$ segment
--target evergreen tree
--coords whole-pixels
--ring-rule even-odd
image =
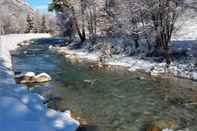
[[[33,30],[34,25],[33,18],[31,17],[32,16],[28,14],[26,20],[27,24],[25,33],[31,33]]]
[[[40,33],[47,33],[48,31],[46,22],[46,18],[43,14],[41,21],[40,29]]]
[[[33,31],[31,32],[36,33],[40,33],[40,27],[41,27],[40,23],[41,19],[38,17],[34,16],[33,23],[34,23],[33,26]]]

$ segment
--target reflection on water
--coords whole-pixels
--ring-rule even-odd
[[[149,79],[140,79],[141,74],[133,74],[119,70],[111,71],[106,71],[102,70],[94,71],[88,68],[87,64],[74,64],[67,60],[65,61],[59,56],[50,53],[47,49],[47,45],[33,45],[24,50],[28,51],[26,52],[22,49],[19,54],[13,56],[13,62],[15,71],[20,72],[25,72],[29,71],[38,72],[46,72],[50,74],[53,79],[51,82],[41,85],[35,85],[33,90],[49,97],[55,97],[57,101],[49,103],[50,106],[56,109],[62,110],[69,109],[73,111],[73,115],[78,119],[81,119],[81,121],[90,125],[90,130],[107,131],[138,131],[143,130],[143,126],[148,122],[157,119],[171,119],[176,120],[177,126],[181,128],[189,127],[193,131],[197,130],[197,111],[195,105],[191,103],[197,102],[197,90],[196,83],[190,81],[178,80],[153,80],[147,77]],[[42,51],[35,49],[43,49]]]

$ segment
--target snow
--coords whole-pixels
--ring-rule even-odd
[[[17,43],[34,38],[41,38],[45,37],[46,38],[51,36],[47,34],[22,34],[20,35],[12,35],[0,36],[1,41],[0,46],[0,115],[1,113],[0,122],[0,130],[5,131],[75,131],[79,126],[79,122],[75,120],[71,117],[70,111],[60,112],[47,108],[47,105],[43,104],[44,102],[44,98],[38,94],[35,94],[28,91],[27,87],[20,85],[16,84],[14,78],[11,64],[11,60],[10,51],[17,48]],[[31,75],[33,74],[28,74]]]
[[[162,129],[162,131],[173,131],[175,130],[171,129],[165,128],[167,129]]]
[[[140,58],[136,57],[128,57],[120,55],[113,55],[113,56],[111,59],[110,57],[106,59],[105,60],[104,64],[107,65],[118,66],[127,67],[129,72],[134,72],[143,70],[145,72],[150,74],[150,75],[155,77],[160,76],[162,75],[163,77],[168,76],[172,76],[176,77],[189,79],[193,80],[197,80],[197,71],[195,65],[189,62],[187,64],[186,62],[182,63],[182,61],[176,61],[173,63],[167,68],[166,63],[164,62],[159,63],[152,60],[153,59],[144,60]],[[67,47],[50,47],[51,50],[58,53],[62,54],[67,58],[72,59],[70,60],[76,59],[81,61],[86,60],[93,62],[98,62],[101,55],[101,52],[97,51],[98,52],[90,52],[83,50],[85,49],[76,50],[72,50]]]
[[[67,53],[65,54],[69,56],[67,57],[75,57],[80,56],[81,59],[84,59],[94,61],[98,61],[99,57],[99,53],[88,53],[87,51],[81,50],[71,50],[66,47],[59,48],[60,50],[60,52],[65,53]]]
[[[46,77],[44,78],[48,79],[48,81],[52,80],[51,76],[46,73],[41,73],[37,75],[36,74],[35,78],[38,79],[42,77]]]
[[[36,76],[34,72],[28,72],[24,74],[24,76],[31,77],[35,77]]]
[[[177,24],[177,26],[178,30],[176,31],[174,37],[173,35],[173,39],[184,40],[196,40],[197,38],[197,23],[196,25],[197,18],[196,11],[193,10],[189,10],[189,9],[183,13],[182,17],[179,18]]]

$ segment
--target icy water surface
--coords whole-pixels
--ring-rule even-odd
[[[72,62],[52,53],[48,49],[49,44],[44,44],[41,42],[19,50],[13,55],[13,63],[15,72],[26,72],[31,71],[39,73],[41,72],[45,72],[51,75],[53,79],[51,82],[40,85],[33,85],[32,91],[38,92],[49,98],[56,98],[48,104],[54,109],[63,110],[70,109],[74,113],[76,118],[81,120],[84,125],[88,123],[89,127],[86,130],[95,131],[143,131],[148,122],[159,119],[175,120],[177,124],[177,128],[188,128],[192,131],[197,131],[197,108],[193,103],[197,102],[197,87],[195,82],[184,80],[156,80],[143,78],[141,74],[134,74],[119,70],[110,71],[102,70],[91,70],[87,64],[72,63]]]

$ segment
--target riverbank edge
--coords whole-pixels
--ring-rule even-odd
[[[113,66],[118,66],[126,68],[130,72],[136,72],[141,71],[146,73],[153,77],[169,78],[173,77],[177,78],[193,80],[193,81],[197,81],[197,71],[195,65],[193,64],[187,63],[189,64],[181,64],[176,62],[172,63],[167,69],[166,63],[162,62],[163,63],[157,63],[153,61],[144,60],[137,58],[133,57],[129,57],[118,55],[113,55],[111,58],[107,58],[104,63],[101,64],[106,65],[110,67]],[[96,52],[90,53],[87,51],[83,49],[77,49],[79,50],[72,49],[72,50],[67,47],[49,47],[51,51],[55,52],[55,53],[63,55],[66,58],[80,62],[84,60],[86,60],[90,62],[94,62],[100,64],[99,61],[101,54],[102,56],[101,52]]]
[[[70,112],[60,112],[50,109],[48,109],[44,103],[44,98],[38,94],[33,93],[29,92],[26,86],[16,84],[15,80],[14,79],[14,73],[12,67],[12,60],[10,52],[17,49],[18,48],[18,44],[24,41],[34,39],[44,38],[48,38],[52,37],[48,34],[12,34],[8,35],[0,36],[0,87],[1,93],[0,98],[7,100],[11,100],[7,103],[6,107],[7,113],[4,113],[3,123],[8,123],[12,125],[6,126],[5,126],[3,130],[7,130],[6,129],[10,130],[14,129],[19,130],[28,128],[28,130],[34,130],[34,128],[37,130],[43,130],[43,128],[46,128],[52,131],[60,130],[65,131],[76,131],[79,126],[79,122],[70,117]],[[18,106],[23,106],[28,109],[27,111],[28,113],[24,112],[21,115],[21,112],[16,109],[16,111],[14,107],[9,107],[10,103],[12,103],[13,101],[13,104],[18,102],[18,105],[16,105],[16,108],[20,107]],[[0,112],[4,110],[4,104],[2,107],[2,100],[0,103]],[[36,116],[32,116],[32,118],[28,115],[26,115],[30,112],[32,113],[30,114],[36,114]],[[12,120],[16,121],[17,125],[13,124],[14,123],[8,120]],[[14,111],[17,115],[17,117],[11,115]],[[24,96],[31,99],[26,101],[25,99],[24,101]],[[35,121],[30,119],[34,119],[39,120],[35,122]],[[35,108],[39,106],[39,109]],[[9,113],[9,110],[11,110],[11,113]],[[26,120],[22,120],[23,117]],[[39,115],[37,117],[37,114],[41,114]],[[28,126],[27,122],[29,122]]]

